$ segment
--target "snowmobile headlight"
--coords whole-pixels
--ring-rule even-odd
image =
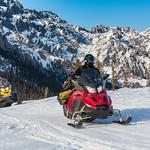
[[[97,89],[98,93],[102,92],[103,88],[104,87],[101,86],[97,87]]]
[[[94,88],[87,86],[86,87],[87,91],[90,93],[97,93],[95,88]]]
[[[0,91],[4,92],[6,90],[4,88],[0,88]]]
[[[9,89],[9,87],[6,87],[5,90],[8,91]]]

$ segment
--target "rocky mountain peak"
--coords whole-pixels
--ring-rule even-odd
[[[21,3],[17,0],[0,0],[0,6],[6,6],[19,5],[23,7]]]
[[[141,32],[145,35],[150,37],[150,28],[147,29],[143,32]]]
[[[6,11],[7,15],[8,16],[9,16],[20,13],[23,13],[23,9],[24,9],[21,3],[17,0],[16,1],[12,0],[0,0],[0,12],[4,12],[5,13]]]

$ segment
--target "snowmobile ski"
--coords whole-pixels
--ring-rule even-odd
[[[129,114],[126,119],[123,119],[122,117],[118,120],[120,121],[113,121],[114,123],[118,123],[124,125],[126,125],[130,123],[132,119],[132,116]]]
[[[78,128],[78,129],[82,127],[83,123],[81,120],[80,122],[76,123],[78,124],[70,123],[66,124],[70,126],[72,127],[77,128]]]
[[[83,119],[81,115],[81,112],[75,112],[72,118],[73,122],[74,123],[68,123],[69,126],[71,126],[75,128],[81,128],[81,127],[83,124]]]

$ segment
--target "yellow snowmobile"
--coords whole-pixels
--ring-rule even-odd
[[[0,107],[4,107],[11,106],[11,104],[15,102],[15,100],[16,102],[18,98],[17,97],[17,92],[15,91],[10,83],[6,78],[0,77]]]

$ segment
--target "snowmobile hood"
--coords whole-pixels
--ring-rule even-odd
[[[96,109],[97,109],[97,106],[106,106],[110,107],[111,106],[111,102],[110,102],[108,97],[105,92],[106,91],[103,92],[98,94],[94,94],[88,93],[86,98],[84,99],[84,103],[89,107]]]

